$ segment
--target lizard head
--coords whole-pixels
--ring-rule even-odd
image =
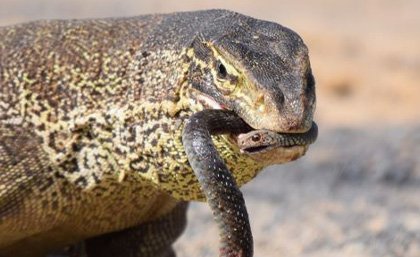
[[[194,40],[190,50],[193,57],[193,63],[190,67],[190,83],[203,94],[201,99],[206,101],[208,105],[214,108],[226,108],[234,111],[254,129],[265,129],[280,132],[298,133],[307,131],[311,127],[315,104],[315,93],[314,80],[310,66],[307,48],[300,37],[294,32],[278,24],[254,19],[244,19],[242,15],[242,19],[231,25],[229,30],[213,31],[198,35]]]
[[[315,107],[315,85],[310,65],[307,48],[300,37],[294,32],[276,23],[253,19],[235,13],[232,20],[222,18],[224,24],[218,29],[208,30],[199,33],[192,42],[191,47],[187,53],[191,60],[189,68],[189,81],[193,88],[198,91],[197,99],[205,108],[226,109],[232,110],[255,130],[268,130],[280,133],[303,133],[309,131],[313,123],[312,121]]]

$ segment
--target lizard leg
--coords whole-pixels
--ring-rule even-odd
[[[88,256],[97,257],[175,257],[176,255],[171,245],[179,236],[183,231],[186,225],[186,218],[187,202],[181,202],[169,213],[153,221],[131,228],[125,230],[104,235],[86,240],[86,251]]]

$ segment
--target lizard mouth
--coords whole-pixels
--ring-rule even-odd
[[[316,123],[312,121],[312,126],[308,131],[300,133],[285,133],[262,129],[256,130],[249,126],[249,128],[245,129],[245,133],[238,133],[240,134],[230,133],[228,136],[228,140],[232,143],[238,146],[241,152],[253,156],[257,156],[272,152],[285,152],[290,153],[299,152],[302,156],[310,144],[314,143],[317,138],[318,132],[318,128]],[[215,100],[211,97],[203,94],[199,94],[198,99],[206,108],[217,109],[229,109]]]

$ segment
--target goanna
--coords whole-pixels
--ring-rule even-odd
[[[312,121],[315,103],[315,89],[306,46],[296,33],[280,25],[224,10],[202,11],[112,19],[40,21],[0,28],[0,257],[43,256],[56,250],[83,241],[87,256],[140,256],[144,257],[175,256],[171,245],[185,227],[186,201],[205,201],[210,195],[205,195],[192,168],[188,156],[183,143],[183,129],[194,114],[216,108],[234,114],[252,130],[271,131],[277,133],[305,134],[315,125]],[[238,133],[226,128],[225,135],[212,135],[215,147],[232,175],[235,187],[250,181],[264,166],[291,161],[303,155],[313,140],[294,145],[267,147],[258,144],[258,132],[251,138],[258,146],[242,149],[237,144]],[[225,120],[210,120],[210,125],[222,132]],[[195,125],[191,123],[184,139],[194,134]],[[206,144],[195,144],[193,139],[192,149],[205,150]]]

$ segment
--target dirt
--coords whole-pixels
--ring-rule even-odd
[[[22,0],[0,0],[0,25],[44,18],[77,18],[137,15],[147,13],[181,11],[214,8],[224,8],[238,11],[255,17],[278,22],[295,30],[303,37],[310,50],[311,61],[317,84],[317,107],[316,120],[320,129],[320,137],[304,158],[293,163],[268,168],[253,181],[243,187],[255,240],[255,256],[323,256],[356,256],[360,257],[393,256],[420,257],[420,46],[420,2],[415,0],[353,0],[285,1],[279,0],[261,1],[171,1],[157,0],[143,1],[81,0],[65,1],[43,0],[26,1]],[[217,256],[218,235],[208,207],[203,204],[193,203],[189,212],[189,224],[186,232],[175,245],[179,256]]]

